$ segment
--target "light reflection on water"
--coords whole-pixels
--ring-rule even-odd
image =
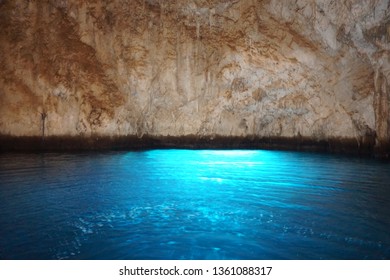
[[[373,160],[306,153],[253,150],[150,150],[152,151],[78,154],[0,154],[0,259],[390,259],[390,164]]]

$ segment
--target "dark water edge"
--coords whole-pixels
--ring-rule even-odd
[[[353,138],[334,138],[323,140],[300,137],[291,138],[287,137],[269,137],[247,136],[238,137],[216,136],[202,136],[190,135],[177,137],[175,136],[153,136],[145,135],[141,137],[135,136],[103,136],[97,135],[87,136],[51,136],[42,138],[37,136],[23,136],[19,137],[15,136],[0,135],[0,152],[66,152],[89,151],[114,150],[133,150],[174,148],[185,149],[259,149],[325,152],[341,154],[346,154],[388,159],[390,154],[390,143],[384,143],[378,145],[374,137],[368,137],[359,139]]]

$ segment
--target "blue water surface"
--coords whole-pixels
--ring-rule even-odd
[[[390,259],[390,163],[377,160],[311,153],[253,150],[149,150],[149,151],[70,154],[0,154],[0,259]]]

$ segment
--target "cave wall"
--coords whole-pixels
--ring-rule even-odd
[[[131,135],[178,136],[188,135],[211,136],[306,137],[312,139],[346,138],[359,140],[368,137],[375,137],[378,145],[389,142],[390,133],[389,102],[390,60],[390,5],[388,0],[366,1],[299,0],[295,1],[183,0],[80,1],[68,0],[26,1],[22,0],[0,0],[0,134],[16,136],[88,136],[92,135],[121,136]]]

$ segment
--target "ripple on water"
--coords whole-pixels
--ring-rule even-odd
[[[83,154],[0,154],[0,255],[2,259],[241,259],[390,259],[390,238],[388,232],[390,225],[390,167],[388,163],[371,160],[319,154],[270,151],[241,150],[221,151],[154,150],[138,152],[118,152]]]

